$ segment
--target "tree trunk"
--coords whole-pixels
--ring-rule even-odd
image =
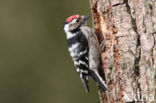
[[[101,103],[127,103],[125,102],[134,103],[156,103],[156,40],[156,0],[90,0],[91,7],[95,32],[97,36],[100,44],[104,39],[105,47],[101,55],[103,64],[102,63],[101,69],[104,75],[108,88],[109,89],[105,92],[100,91],[100,97]]]

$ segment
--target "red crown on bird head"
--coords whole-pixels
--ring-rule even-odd
[[[73,15],[66,19],[66,23],[68,23],[72,21],[74,19],[78,18],[78,15],[74,14],[76,15]]]

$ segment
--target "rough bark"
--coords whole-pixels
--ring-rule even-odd
[[[108,90],[105,92],[100,91],[100,95],[101,103],[125,103],[129,102],[134,103],[156,103],[156,40],[156,0],[90,0],[91,8],[92,13],[93,17],[94,28],[100,44],[104,39],[105,43],[105,47],[101,55],[103,64],[102,63],[101,69],[104,74],[106,82],[108,86]]]

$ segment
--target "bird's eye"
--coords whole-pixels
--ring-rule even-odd
[[[79,22],[79,19],[77,19],[76,22]]]

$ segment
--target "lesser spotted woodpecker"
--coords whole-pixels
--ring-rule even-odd
[[[76,68],[76,70],[79,74],[83,84],[86,90],[86,92],[89,92],[88,80],[88,76],[92,77],[95,80],[99,87],[100,88],[104,91],[108,88],[107,87],[101,76],[99,75],[98,71],[100,64],[100,60],[99,60],[101,56],[100,57],[101,53],[100,48],[97,38],[92,29],[87,26],[86,22],[91,16],[92,15],[84,16],[77,15],[73,15],[66,19],[64,26],[64,30],[66,34],[68,46],[68,49],[73,61]]]

